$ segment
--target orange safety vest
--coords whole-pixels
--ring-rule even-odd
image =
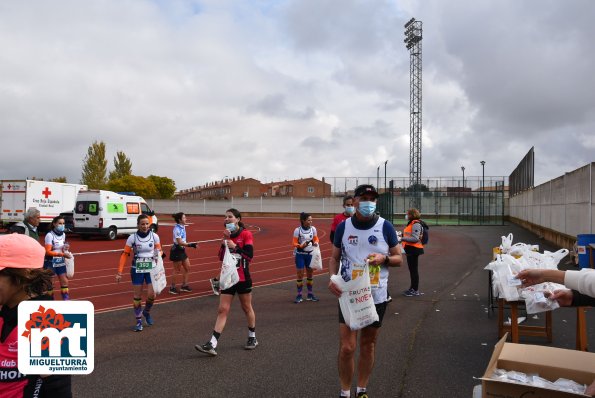
[[[418,220],[413,220],[412,222],[407,225],[403,231],[403,236],[406,237],[410,237],[412,236],[412,232],[413,226],[415,223],[420,223],[420,221]],[[421,242],[421,236],[420,236],[418,241],[414,243],[405,241],[400,242],[405,246],[417,247],[418,248],[423,249],[423,245]],[[422,229],[422,235],[423,233],[423,227]]]

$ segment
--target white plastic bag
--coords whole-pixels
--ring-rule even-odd
[[[314,246],[313,250],[311,253],[312,258],[311,259],[310,268],[314,270],[322,270],[323,268],[322,259],[320,249],[318,246]]]
[[[339,274],[331,276],[331,281],[341,288],[342,292],[339,302],[341,311],[346,324],[351,330],[359,330],[379,320],[371,291],[368,261],[366,261],[363,274],[355,279],[348,282],[344,281],[340,274],[339,268]]]
[[[157,256],[154,267],[150,271],[150,275],[153,288],[154,292],[156,295],[160,294],[162,290],[166,287],[167,284],[166,279],[166,275],[163,263],[161,256]]]
[[[236,267],[237,262],[236,258],[232,255],[228,247],[226,241],[225,246],[225,251],[220,274],[219,280],[219,284],[220,290],[225,290],[230,288],[239,282],[239,276]]]
[[[68,279],[69,279],[73,278],[75,269],[74,264],[74,256],[71,255],[71,258],[64,258],[66,269],[66,275]]]
[[[521,292],[521,297],[525,300],[526,310],[528,314],[532,314],[554,310],[560,307],[559,303],[555,300],[548,298],[554,291],[565,288],[566,286],[550,282],[543,283],[523,288]]]
[[[502,253],[507,253],[510,251],[512,244],[513,238],[513,234],[509,232],[508,236],[503,236],[501,237],[502,241],[502,243],[500,247]]]

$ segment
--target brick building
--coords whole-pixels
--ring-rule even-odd
[[[266,184],[267,188],[266,190],[267,196],[280,197],[312,198],[320,198],[331,195],[331,186],[323,180],[319,180],[311,177],[297,180],[294,180],[274,182]]]
[[[297,180],[274,182],[264,184],[253,178],[247,178],[241,177],[227,178],[223,180],[208,183],[204,185],[182,190],[176,193],[175,197],[179,199],[192,199],[227,200],[233,197],[247,197],[251,198],[265,196],[274,197],[319,198],[331,195],[331,185],[325,182],[314,178],[305,178]]]

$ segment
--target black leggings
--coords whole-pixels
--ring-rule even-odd
[[[410,289],[419,290],[419,282],[418,261],[419,255],[415,254],[410,254],[412,255],[407,254],[406,256],[407,260],[407,264],[409,269],[411,282]]]

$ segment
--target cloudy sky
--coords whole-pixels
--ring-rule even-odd
[[[595,23],[595,0],[406,0],[38,0],[0,2],[0,128],[1,134],[0,179],[67,176],[69,182],[79,182],[86,150],[95,139],[106,142],[111,169],[115,151],[124,151],[132,161],[134,174],[144,176],[151,174],[171,177],[181,190],[228,176],[249,176],[265,181],[305,177],[374,176],[386,159],[388,176],[407,177],[409,172],[409,54],[403,42],[403,26],[412,16],[423,22],[423,177],[459,176],[464,165],[467,177],[481,175],[480,160],[486,160],[485,175],[508,176],[531,147],[535,147],[536,184],[595,161]]]

